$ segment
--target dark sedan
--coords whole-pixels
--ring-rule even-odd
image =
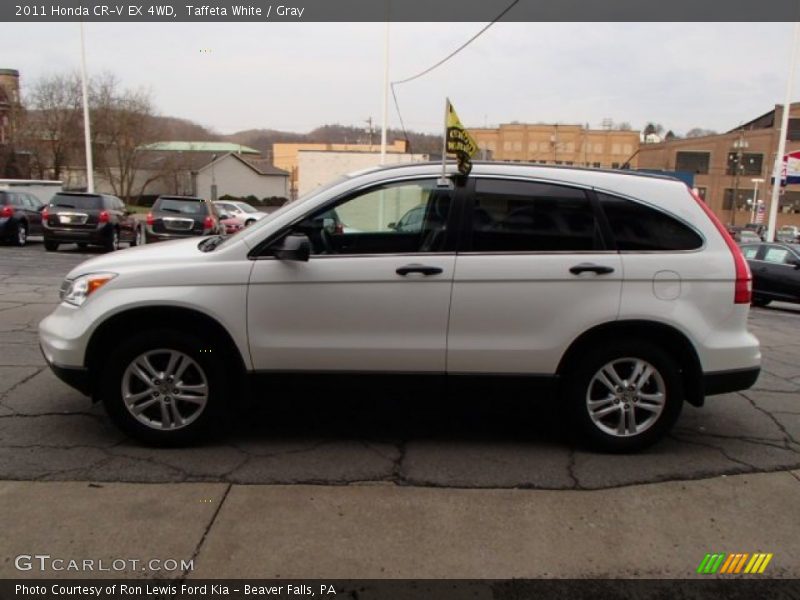
[[[741,249],[749,265],[753,275],[753,297],[752,304],[756,306],[765,306],[774,300],[787,302],[800,303],[800,245],[794,244],[769,243],[743,245]]]
[[[156,242],[182,238],[190,236],[199,236],[225,233],[225,227],[220,222],[220,218],[212,203],[198,197],[182,196],[161,196],[155,202],[146,219],[146,242]]]
[[[52,198],[50,204],[43,212],[44,242],[46,251],[56,251],[62,243],[76,243],[81,247],[88,245],[99,245],[110,251],[118,249],[120,242],[129,242],[133,247],[141,242],[141,231],[137,222],[119,198],[110,195],[75,192],[60,192]]]
[[[10,242],[18,246],[25,246],[29,234],[42,235],[42,211],[44,204],[35,196],[26,192],[8,191],[0,191],[0,239]]]

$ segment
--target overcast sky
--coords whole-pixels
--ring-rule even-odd
[[[499,23],[439,69],[424,77],[398,87],[400,106],[408,129],[438,133],[442,126],[444,97],[449,96],[466,126],[494,125],[509,121],[601,124],[603,118],[629,122],[638,129],[651,119],[680,134],[695,126],[727,131],[783,102],[790,54],[792,23],[591,24]],[[370,115],[380,124],[382,106],[384,23],[121,24],[87,23],[87,64],[90,72],[111,71],[127,86],[149,88],[160,114],[191,119],[224,134],[256,127],[303,132],[328,122],[361,126]],[[21,73],[23,90],[40,76],[75,69],[79,66],[79,27],[78,23],[4,24],[0,45],[0,68],[17,68]],[[426,24],[394,23],[390,26],[390,79],[399,80],[418,73],[444,57],[484,26],[479,23]],[[390,126],[399,126],[394,107],[390,103]]]

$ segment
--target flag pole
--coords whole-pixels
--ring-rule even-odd
[[[791,108],[791,96],[793,92],[793,85],[797,59],[798,41],[800,34],[800,24],[795,23],[790,61],[790,66],[788,74],[785,100],[783,104],[780,132],[780,137],[773,172],[773,183],[768,215],[767,242],[774,242],[775,234],[780,197],[783,161],[785,152],[789,115]]]
[[[446,167],[447,145],[447,139],[448,121],[450,101],[448,97],[446,97],[444,117],[444,130],[442,150],[442,172],[438,184],[441,185],[446,185],[448,182],[446,176]]]

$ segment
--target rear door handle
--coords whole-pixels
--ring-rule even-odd
[[[398,268],[397,267],[396,272],[398,275],[405,276],[411,273],[420,273],[426,276],[431,275],[439,274],[443,272],[443,269],[438,267],[428,266],[420,264],[409,264]]]
[[[614,272],[614,268],[606,266],[589,263],[582,263],[572,267],[569,269],[571,273],[576,275],[580,274],[584,272],[593,272],[597,274],[608,274]]]

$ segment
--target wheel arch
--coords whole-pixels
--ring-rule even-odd
[[[103,360],[115,338],[126,335],[131,331],[167,328],[193,334],[200,332],[207,337],[212,350],[219,349],[215,353],[224,361],[226,368],[232,370],[232,376],[236,377],[246,371],[246,365],[239,349],[230,334],[219,321],[205,313],[192,308],[173,306],[148,306],[128,309],[111,316],[100,324],[91,335],[85,354],[84,364],[91,374],[103,366]]]
[[[684,333],[672,326],[659,322],[643,320],[621,320],[598,325],[587,331],[574,340],[562,357],[557,370],[558,375],[562,379],[569,365],[574,363],[580,355],[581,351],[588,346],[603,343],[610,340],[623,338],[644,340],[657,344],[676,358],[684,386],[685,400],[695,406],[702,406],[704,402],[702,369],[699,357],[692,343]]]

